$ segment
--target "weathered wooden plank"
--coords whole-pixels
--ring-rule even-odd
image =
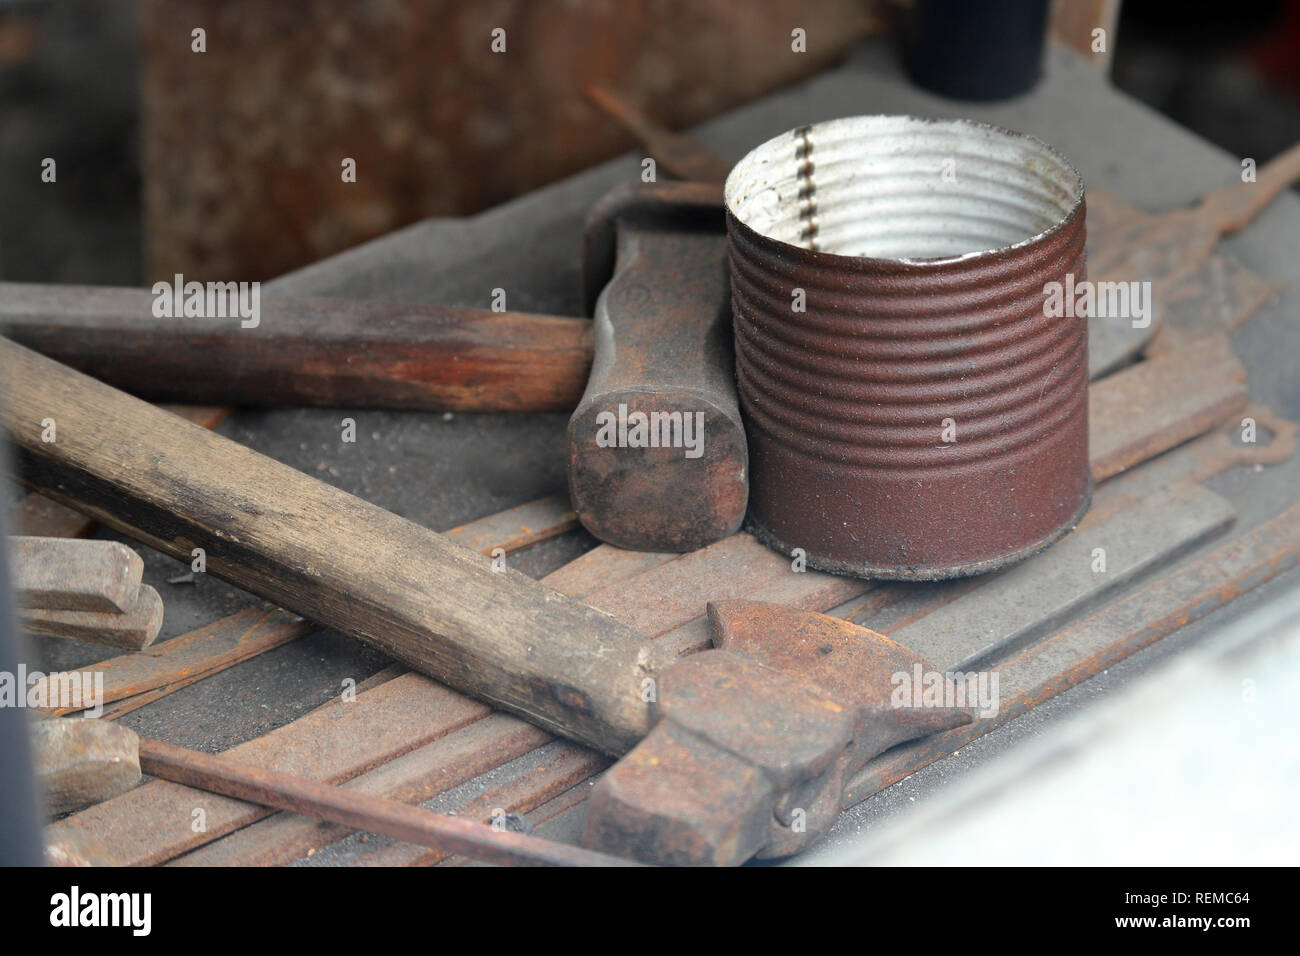
[[[103,522],[174,556],[188,558],[194,547],[205,549],[208,572],[298,613],[370,643],[396,659],[557,732],[613,753],[629,748],[648,728],[648,708],[640,697],[642,639],[610,616],[539,585],[510,568],[494,572],[490,561],[422,527],[212,433],[179,421],[169,414],[6,340],[0,340],[0,415],[12,435],[24,481],[58,500],[77,500]],[[49,417],[59,422],[58,442],[42,442],[40,422]]]
[[[135,604],[143,573],[143,562],[137,553],[125,545],[114,541],[86,541],[53,537],[11,536],[8,540],[13,591],[19,606],[29,608],[116,613],[124,613]]]

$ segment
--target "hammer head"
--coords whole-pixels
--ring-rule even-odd
[[[627,549],[681,552],[695,550],[738,530],[749,497],[747,448],[735,389],[724,222],[718,189],[694,184],[648,184],[617,188],[596,206],[589,221],[584,259],[584,286],[589,297],[600,286],[594,302],[594,357],[588,387],[569,423],[569,486],[576,513],[588,530],[604,541]]]
[[[790,856],[812,844],[829,828],[840,811],[845,783],[873,757],[897,743],[968,724],[974,715],[962,706],[894,706],[895,674],[937,670],[917,654],[877,633],[836,618],[758,602],[732,601],[708,606],[717,648],[674,663],[659,679],[656,728],[598,782],[590,805],[585,842],[602,850],[665,864],[736,865],[752,857]]]

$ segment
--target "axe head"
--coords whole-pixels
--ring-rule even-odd
[[[759,602],[727,601],[708,605],[716,648],[678,661],[660,677],[656,729],[601,778],[592,796],[584,843],[604,851],[669,865],[736,865],[754,856],[773,857],[798,853],[824,834],[840,812],[845,784],[869,759],[898,743],[961,726],[975,719],[969,708],[945,706],[896,706],[897,674],[936,673],[936,668],[921,656],[877,633],[834,617]]]

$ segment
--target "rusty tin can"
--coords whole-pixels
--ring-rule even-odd
[[[788,131],[756,148],[735,166],[725,186],[738,382],[751,458],[750,528],[768,545],[789,554],[801,548],[812,568],[870,578],[933,580],[988,572],[1029,556],[1068,532],[1088,509],[1092,486],[1088,452],[1087,318],[1047,317],[1050,282],[1074,289],[1085,277],[1085,204],[1082,177],[1058,152],[1035,138],[980,123],[868,115]]]

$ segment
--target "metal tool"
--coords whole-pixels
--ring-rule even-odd
[[[137,553],[120,542],[16,535],[7,539],[13,566],[15,596],[21,606],[45,609],[123,613],[134,603],[142,582],[143,562]]]
[[[688,552],[736,532],[745,514],[749,479],[747,445],[736,396],[722,211],[717,187],[670,183],[617,187],[593,208],[585,235],[583,285],[588,305],[594,309],[595,352],[589,384],[569,423],[569,486],[573,506],[584,526],[607,543],[634,550]]]
[[[47,814],[58,815],[109,799],[137,785],[141,779],[137,734],[121,724],[93,719],[36,717],[31,722],[31,739],[37,782],[43,796]]]
[[[687,657],[666,671],[659,682],[657,710],[660,720],[648,737],[602,777],[592,796],[584,842],[603,851],[674,865],[736,865],[752,857],[787,856],[811,844],[826,831],[839,813],[844,783],[872,757],[895,744],[968,724],[973,718],[967,707],[942,704],[957,697],[950,678],[914,652],[874,632],[825,615],[750,600],[709,604],[716,649]],[[941,690],[939,706],[894,707],[895,676],[919,671],[934,676]]]
[[[7,540],[13,555],[16,595],[23,626],[29,633],[80,640],[137,650],[151,644],[162,628],[163,600],[153,587],[141,583],[143,564],[138,554],[119,542],[26,536],[15,536]]]

